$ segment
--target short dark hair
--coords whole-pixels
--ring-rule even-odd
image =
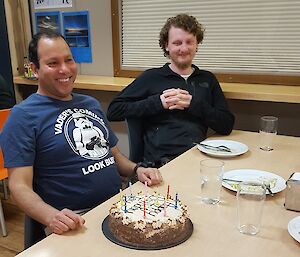
[[[168,18],[165,24],[161,30],[160,32],[159,39],[159,45],[162,49],[164,52],[164,56],[169,56],[169,52],[166,50],[166,46],[168,42],[169,38],[169,31],[172,26],[178,28],[182,29],[196,36],[197,42],[198,44],[202,42],[204,35],[204,28],[197,20],[194,16],[192,16],[185,14],[178,14],[177,16]]]
[[[62,38],[68,45],[68,43],[63,36],[59,33],[55,31],[49,30],[43,30],[45,31],[39,32],[33,36],[29,44],[28,51],[28,53],[29,61],[35,64],[35,65],[38,69],[40,67],[39,62],[39,58],[37,48],[38,50],[38,42],[39,42],[41,38]]]

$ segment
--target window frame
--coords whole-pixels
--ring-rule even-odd
[[[284,75],[259,74],[249,73],[245,74],[233,73],[222,73],[214,72],[219,81],[219,82],[232,83],[262,84],[283,85],[293,85],[300,86],[300,76]],[[121,37],[120,24],[121,20],[120,13],[120,0],[111,0],[111,8],[112,30],[113,54],[113,67],[115,77],[124,77],[135,78],[144,71],[142,70],[132,70],[122,69],[121,60]]]

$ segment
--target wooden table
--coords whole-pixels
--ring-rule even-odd
[[[105,238],[101,230],[101,223],[106,216],[112,203],[118,200],[118,196],[113,197],[84,215],[86,221],[85,228],[78,231],[73,231],[61,236],[57,235],[52,235],[23,252],[17,256],[43,257],[68,256],[76,257],[99,256],[114,256],[118,257],[127,256],[150,256],[175,257],[179,256],[224,257],[251,257],[255,256],[262,257],[300,257],[300,244],[291,237],[287,230],[288,222],[300,213],[286,210],[283,205],[285,197],[284,191],[276,194],[274,197],[268,196],[264,208],[261,232],[255,236],[240,234],[236,227],[236,200],[235,193],[222,187],[221,203],[215,206],[202,204],[199,199],[200,185],[199,172],[200,160],[209,157],[199,152],[196,148],[192,148],[160,169],[164,178],[164,183],[154,189],[164,194],[169,183],[172,195],[177,191],[181,200],[188,206],[190,217],[194,225],[194,231],[190,239],[177,247],[156,251],[144,251],[132,250],[115,245]],[[243,168],[264,170],[275,173],[287,180],[292,172],[300,169],[300,138],[284,136],[276,136],[274,151],[268,152],[261,151],[258,147],[259,137],[258,133],[239,131],[235,131],[228,137],[212,137],[239,141],[248,145],[249,151],[241,156],[228,159],[224,159],[225,163],[225,171]],[[138,182],[133,186],[134,192],[140,191],[144,186]]]
[[[222,90],[224,94],[227,99],[248,100],[291,103],[300,103],[300,86],[276,85],[255,84],[235,83],[220,83]],[[100,76],[82,75],[78,75],[76,80],[74,84],[74,88],[81,89],[109,91],[114,92],[118,92],[122,90],[134,80],[133,78],[115,77]],[[13,79],[15,85],[36,86],[38,81],[27,79],[21,76],[15,76]]]

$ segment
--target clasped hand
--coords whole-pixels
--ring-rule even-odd
[[[164,90],[162,94],[160,96],[161,101],[164,108],[164,109],[168,109],[171,110],[176,109],[183,110],[189,107],[192,99],[192,95],[190,95],[188,91],[178,88],[177,89],[173,88],[165,90]]]
[[[51,218],[48,225],[49,229],[54,233],[59,234],[61,234],[70,230],[74,230],[79,228],[82,227],[85,222],[85,220],[79,215],[68,209],[64,209],[56,212]]]
[[[157,168],[148,168],[140,167],[137,169],[137,173],[139,181],[143,183],[146,182],[147,182],[147,185],[151,186],[159,184],[162,182],[162,176],[160,172]]]

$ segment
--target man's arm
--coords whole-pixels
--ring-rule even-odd
[[[133,175],[134,175],[134,170],[137,164],[131,161],[122,154],[116,146],[115,146],[111,148],[111,151],[115,159],[119,173],[123,176],[129,177]],[[154,168],[150,168],[138,167],[136,171],[139,180],[143,183],[146,181],[149,186],[150,186],[162,183],[162,178],[161,174],[158,169]]]
[[[199,95],[193,95],[188,110],[189,113],[197,117],[201,118],[206,125],[218,133],[223,135],[227,135],[231,133],[234,124],[235,118],[233,114],[229,110],[227,102],[217,79],[213,75],[211,81],[211,89],[210,94],[211,102],[209,102],[204,98]]]
[[[9,178],[9,188],[12,195],[14,199],[20,208],[28,215],[39,222],[49,227],[51,231],[57,234],[61,234],[69,230],[77,229],[82,226],[85,222],[83,218],[75,213],[68,209],[64,209],[60,211],[54,208],[43,201],[38,194],[35,193],[32,188],[33,172],[33,166],[28,166],[24,167],[8,168]]]
[[[149,89],[151,81],[147,72],[145,72],[124,89],[113,99],[108,108],[107,113],[107,117],[109,121],[122,121],[128,118],[143,118],[149,116],[155,115],[160,112],[164,111],[161,101],[160,97],[160,93],[154,94],[149,95]]]

